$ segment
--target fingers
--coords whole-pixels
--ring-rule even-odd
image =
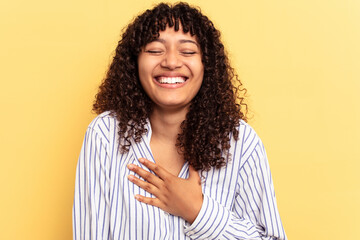
[[[141,158],[138,160],[148,168],[154,172],[155,172],[157,176],[164,180],[168,178],[170,176],[174,176],[160,166],[144,158]]]
[[[126,167],[129,167],[127,168],[137,174],[148,182],[151,183],[157,187],[161,186],[162,180],[153,174],[147,171],[140,167],[133,164],[130,164]]]
[[[145,197],[141,195],[135,195],[135,199],[143,203],[151,205],[157,207],[162,208],[163,206],[163,205],[159,199],[155,198]]]
[[[136,185],[143,189],[147,192],[152,194],[156,196],[158,196],[159,192],[159,189],[155,186],[152,184],[148,182],[146,182],[132,175],[129,175],[128,177],[129,181],[130,181]]]

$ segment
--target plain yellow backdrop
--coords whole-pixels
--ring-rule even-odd
[[[222,37],[232,62],[248,91],[252,118],[249,123],[256,129],[266,146],[271,167],[280,214],[289,239],[339,239],[348,240],[359,239],[360,217],[360,78],[360,0],[275,0],[235,1],[195,0],[189,2],[200,6],[202,10],[222,32]],[[1,84],[0,107],[1,111],[0,134],[1,157],[0,176],[1,191],[0,204],[0,239],[49,239],[60,240],[72,238],[71,210],[72,206],[76,165],[86,127],[94,116],[90,111],[94,96],[111,60],[121,31],[137,14],[154,5],[155,1],[91,0],[70,1],[21,0],[0,2],[0,74]]]

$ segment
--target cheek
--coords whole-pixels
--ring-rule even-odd
[[[143,84],[144,81],[151,76],[151,70],[148,63],[147,65],[146,62],[144,60],[140,59],[138,62],[138,73],[140,80],[141,83]]]
[[[188,65],[190,68],[193,74],[197,76],[195,77],[201,77],[202,79],[204,72],[204,68],[202,63],[201,60],[196,60],[198,61],[193,61],[188,64]]]
[[[145,80],[151,77],[154,70],[160,63],[159,64],[159,59],[151,57],[146,56],[142,56],[140,55],[138,59],[138,69],[139,77],[144,79]]]

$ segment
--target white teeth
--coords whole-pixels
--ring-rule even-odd
[[[160,77],[157,79],[159,83],[166,84],[172,84],[183,83],[185,82],[185,78],[183,77]]]

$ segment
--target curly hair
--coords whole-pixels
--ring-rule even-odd
[[[176,147],[187,162],[197,170],[208,170],[212,167],[219,168],[226,164],[228,151],[230,147],[231,134],[236,140],[239,133],[237,129],[241,119],[246,121],[247,107],[243,97],[239,93],[246,92],[230,64],[222,43],[220,39],[220,32],[214,27],[213,23],[196,8],[180,2],[174,5],[160,3],[152,9],[146,11],[134,19],[124,31],[116,49],[115,55],[104,80],[100,86],[92,109],[98,114],[110,110],[116,117],[119,123],[119,136],[122,153],[129,151],[132,137],[137,143],[147,131],[145,126],[152,110],[152,102],[145,92],[140,83],[138,72],[137,59],[144,46],[159,37],[159,32],[171,27],[178,31],[180,26],[185,34],[189,31],[191,35],[196,37],[201,47],[202,60],[204,67],[204,74],[202,86],[197,94],[191,102],[186,118],[181,124],[181,130],[177,138]]]

